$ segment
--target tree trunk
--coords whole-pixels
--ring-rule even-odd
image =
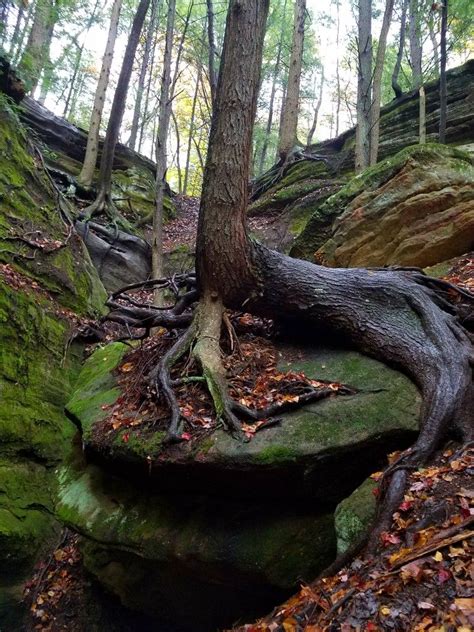
[[[425,89],[422,85],[419,90],[419,144],[426,144],[426,98]]]
[[[369,165],[370,157],[370,122],[372,67],[371,0],[359,0],[358,29],[358,79],[357,102],[357,120],[356,137],[355,160],[355,168],[356,172],[362,171]]]
[[[394,0],[386,0],[384,15],[378,45],[374,72],[373,81],[372,101],[370,113],[371,115],[370,138],[370,165],[375,165],[377,161],[379,141],[379,135],[381,95],[383,67],[384,65],[387,37],[390,26],[394,4]]]
[[[78,180],[83,186],[91,187],[97,162],[99,146],[99,135],[102,116],[109,79],[120,15],[122,0],[115,0],[113,4],[106,47],[104,53],[99,79],[96,90],[90,122],[85,156],[84,161]]]
[[[339,125],[341,98],[340,75],[340,64],[339,51],[340,29],[340,1],[336,0],[337,21],[336,32],[336,48],[337,50],[336,65],[336,126],[335,132],[336,138],[339,134]]]
[[[195,119],[197,100],[198,98],[199,86],[201,79],[202,68],[203,67],[199,66],[193,98],[192,104],[191,115],[189,125],[188,140],[187,147],[185,171],[184,176],[183,191],[184,195],[187,195],[188,187],[190,163],[192,141],[195,129]]]
[[[439,143],[446,143],[447,102],[447,89],[446,74],[447,52],[447,30],[448,26],[447,22],[448,16],[448,0],[444,0],[442,6],[441,29],[440,52],[440,112],[439,135]]]
[[[291,320],[295,328],[307,323],[309,330],[329,331],[368,354],[401,369],[410,375],[419,387],[423,398],[419,439],[392,475],[375,532],[389,528],[393,512],[403,497],[408,467],[425,462],[449,428],[456,428],[465,441],[474,439],[474,392],[472,378],[473,349],[470,340],[447,304],[434,290],[440,282],[413,271],[346,269],[326,268],[272,251],[248,238],[245,225],[252,132],[258,89],[258,78],[266,8],[260,0],[233,0],[230,5],[216,101],[216,110],[212,125],[199,218],[197,242],[197,274],[201,301],[197,319],[198,341],[195,350],[219,414],[226,410],[222,377],[218,364],[220,326],[216,326],[222,312],[222,305],[270,317]]]
[[[299,106],[299,100],[304,38],[304,32],[306,9],[306,0],[296,0],[295,4],[293,37],[285,102],[283,109],[283,119],[281,123],[278,152],[281,159],[284,159],[295,145],[297,140],[297,129]]]
[[[23,21],[25,7],[22,2],[18,9],[17,19],[16,20],[15,25],[10,44],[9,54],[11,59],[13,59],[15,51],[19,38],[22,19]]]
[[[148,67],[153,38],[155,37],[156,21],[158,5],[158,0],[152,0],[152,6],[150,19],[145,40],[143,56],[138,80],[137,91],[135,99],[134,113],[132,121],[130,138],[128,144],[131,149],[135,150],[137,140],[140,116],[142,113],[142,102],[145,85],[146,74]]]
[[[183,193],[182,177],[182,173],[180,159],[180,153],[181,149],[180,142],[180,134],[178,122],[175,115],[171,109],[171,115],[173,122],[175,130],[176,140],[176,164],[178,179],[178,193],[181,194]]]
[[[434,28],[434,11],[432,10],[431,14],[428,21],[429,34],[433,50],[433,60],[436,73],[436,76],[439,76],[440,72],[440,63],[438,45]]]
[[[214,13],[213,0],[206,0],[207,4],[207,22],[208,44],[208,58],[209,80],[211,95],[211,101],[213,108],[214,106],[217,87],[218,75],[216,68],[217,51],[215,41],[214,18]]]
[[[408,4],[409,0],[402,0],[402,11],[400,23],[399,43],[396,61],[392,75],[391,84],[395,94],[395,98],[399,98],[402,94],[402,90],[398,82],[398,79],[401,67],[403,56],[406,28],[406,20]]]
[[[410,64],[412,71],[412,89],[418,90],[422,84],[422,52],[421,29],[421,25],[419,0],[409,0],[409,24],[408,29],[409,33],[410,53]]]
[[[27,43],[22,55],[19,65],[21,75],[24,79],[27,90],[32,94],[36,89],[45,64],[48,58],[49,48],[54,27],[57,17],[57,12],[56,3],[52,0],[37,0],[33,22],[29,35]]]
[[[157,278],[163,276],[163,233],[165,182],[165,177],[167,166],[167,138],[172,104],[170,99],[171,77],[171,62],[176,6],[176,0],[169,0],[168,5],[166,36],[160,96],[159,121],[156,142],[156,201],[153,219],[152,260],[152,277]],[[161,303],[161,292],[155,290],[154,297],[155,306]]]
[[[322,99],[324,83],[325,78],[324,75],[324,67],[322,67],[320,82],[318,100],[315,109],[312,123],[307,139],[307,146],[311,145],[314,134],[316,130],[318,121],[320,108],[322,103]]]
[[[23,27],[20,33],[17,44],[14,51],[11,52],[13,65],[18,65],[23,53],[23,46],[26,35],[29,30],[29,26],[34,14],[35,4],[33,1],[29,3],[28,8]]]
[[[284,0],[282,22],[277,48],[274,68],[273,69],[273,73],[268,116],[264,139],[261,152],[258,172],[259,174],[263,173],[268,147],[271,132],[273,123],[274,107],[278,75],[280,70],[282,50],[285,28],[286,12],[287,0]]]

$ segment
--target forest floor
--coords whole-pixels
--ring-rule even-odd
[[[383,534],[378,555],[373,557],[361,553],[346,567],[336,574],[302,587],[296,595],[263,620],[237,629],[242,632],[339,632],[360,631],[467,632],[474,628],[474,572],[473,555],[474,491],[473,486],[474,448],[452,444],[445,445],[427,467],[412,472],[404,500],[395,514],[391,530]],[[45,632],[104,630],[116,632],[156,630],[156,626],[137,614],[124,611],[113,598],[102,592],[84,569],[77,535],[64,529],[60,541],[50,554],[39,562],[25,590],[25,603],[29,611],[23,629]],[[230,383],[232,395],[247,405],[257,408],[298,398],[300,388],[321,388],[321,383],[310,384],[305,375],[280,373],[276,367],[275,351],[271,343],[271,322],[244,314],[233,314],[232,321],[238,340],[229,332],[225,335],[228,351],[239,355]],[[122,386],[129,391],[129,405],[140,400],[141,412],[146,409],[147,392],[136,388],[132,379],[138,364],[143,371],[169,343],[163,335],[151,339],[126,357],[119,370]],[[191,440],[203,432],[212,432],[215,425],[204,391],[199,384],[194,383],[180,391],[180,404],[186,421],[184,441]],[[197,202],[187,202],[167,229],[166,239],[169,246],[187,239],[192,243],[197,217]],[[146,415],[126,415],[127,408],[122,406],[116,411],[112,408],[102,428],[104,440],[108,432],[122,432],[126,438],[129,424],[134,429],[146,424]],[[474,291],[474,256],[468,255],[459,259],[446,278],[464,288]],[[0,274],[6,282],[20,289],[28,281],[8,266],[1,266]],[[249,441],[260,426],[243,426]],[[106,334],[106,341],[118,336],[118,330],[113,324]],[[166,411],[162,410],[162,422],[166,424]],[[333,384],[335,395],[342,385]],[[150,410],[155,421],[158,410]],[[382,473],[374,473],[374,479],[379,479]],[[64,313],[75,324],[72,314]],[[43,292],[39,286],[32,291]]]

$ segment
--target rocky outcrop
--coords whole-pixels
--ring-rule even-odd
[[[0,451],[0,628],[12,630],[18,629],[21,620],[19,610],[24,583],[41,553],[56,540],[61,527],[53,516],[57,486],[55,469],[69,450],[75,429],[64,414],[64,406],[82,362],[82,346],[68,343],[77,315],[92,316],[101,313],[105,292],[80,238],[74,232],[57,207],[56,194],[45,174],[36,168],[34,155],[30,152],[25,132],[13,111],[0,94]]]
[[[470,155],[457,149],[435,144],[409,147],[349,181],[339,192],[330,198],[315,211],[303,232],[293,246],[292,255],[318,261],[327,265],[343,267],[398,265],[426,267],[467,252],[474,247],[474,163]]]
[[[304,151],[312,156],[312,160],[300,160],[282,169],[277,166],[256,180],[253,191],[260,190],[251,203],[249,210],[250,215],[276,215],[275,224],[278,224],[280,214],[291,229],[289,237],[285,242],[286,249],[305,227],[309,218],[320,209],[326,199],[337,191],[354,172],[355,127],[335,138],[315,144]],[[448,100],[447,143],[454,145],[468,145],[474,143],[474,59],[461,66],[447,72]],[[410,92],[382,107],[381,111],[379,161],[395,155],[402,149],[418,142],[419,99],[417,92]],[[438,141],[439,114],[439,83],[436,81],[425,85],[427,142],[432,143]],[[326,226],[331,224],[329,219]]]
[[[256,434],[247,444],[238,441],[222,430],[173,446],[163,444],[164,431],[138,425],[100,432],[101,422],[122,394],[118,379],[129,348],[116,342],[96,351],[85,363],[66,410],[80,428],[89,465],[76,461],[62,470],[59,511],[60,519],[84,535],[85,562],[89,570],[127,605],[158,617],[164,613],[187,629],[210,630],[227,626],[238,616],[258,616],[275,602],[275,597],[290,593],[300,579],[312,578],[333,556],[335,543],[332,512],[336,505],[385,460],[385,452],[409,442],[416,430],[420,399],[416,389],[406,377],[356,352],[278,344],[280,370],[304,371],[307,376],[349,384],[359,391],[353,396],[337,396],[284,415],[281,423]]]

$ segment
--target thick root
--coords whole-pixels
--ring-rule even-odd
[[[201,299],[196,317],[198,330],[196,343],[194,347],[193,354],[200,365],[210,394],[212,398],[217,416],[231,433],[238,438],[242,438],[241,423],[232,410],[232,401],[228,393],[226,378],[221,356],[220,341],[224,310],[221,299],[217,296],[207,294]]]

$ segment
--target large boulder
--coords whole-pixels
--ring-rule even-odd
[[[56,540],[60,526],[54,518],[54,502],[57,486],[55,468],[68,452],[74,428],[64,414],[64,406],[82,362],[82,347],[69,340],[78,317],[100,315],[106,294],[81,240],[62,217],[56,201],[56,194],[45,174],[36,168],[34,155],[29,147],[25,131],[7,101],[0,94],[0,449],[0,628],[15,630],[21,619],[19,612],[23,586],[40,554]]]
[[[474,162],[470,155],[455,148],[432,144],[411,146],[355,177],[336,194],[330,198],[316,210],[291,250],[291,255],[341,267],[400,265],[426,267],[464,253],[474,248]]]

